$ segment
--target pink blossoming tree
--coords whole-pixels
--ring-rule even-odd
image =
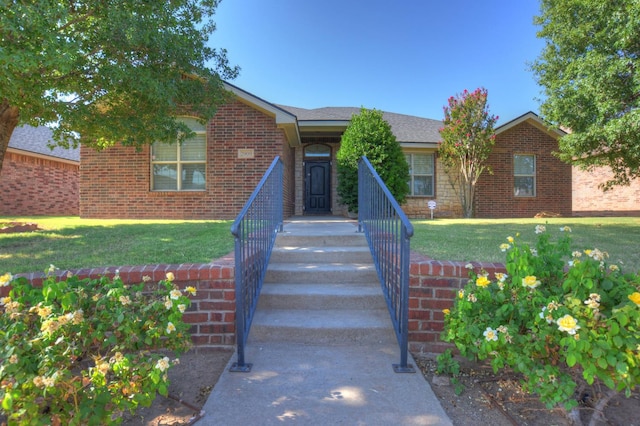
[[[490,169],[485,163],[491,152],[495,139],[494,126],[499,117],[490,114],[487,102],[487,89],[479,88],[472,92],[466,90],[462,93],[448,98],[448,105],[444,107],[444,126],[439,130],[442,138],[438,152],[440,161],[448,175],[451,184],[460,199],[464,217],[473,217],[475,188],[479,178],[484,171],[491,173]]]

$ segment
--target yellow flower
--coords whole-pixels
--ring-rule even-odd
[[[0,298],[0,305],[5,305],[11,303],[11,297],[7,296],[7,297]]]
[[[567,314],[559,319],[556,322],[560,331],[566,331],[571,335],[575,335],[577,330],[581,328],[577,323],[576,319],[571,316]]]
[[[638,306],[640,306],[640,294],[639,292],[635,292],[628,296],[629,300],[630,300]]]
[[[565,227],[560,227],[560,231],[563,232],[570,232],[568,233],[572,232],[571,228],[568,226],[563,226]]]
[[[119,297],[119,300],[121,304],[126,306],[127,305],[131,304],[131,300],[130,300],[129,296],[124,296],[124,295]]]
[[[448,315],[450,314],[450,310],[445,308],[445,309],[442,310],[442,311],[444,315]]]
[[[458,293],[458,297],[461,299],[465,298],[464,297],[464,290],[459,290]]]
[[[503,282],[508,278],[508,275],[504,273],[498,272],[494,274],[495,277],[498,281]]]
[[[11,364],[15,364],[18,363],[18,359],[17,355],[13,354],[9,359],[9,361]]]
[[[526,276],[526,277],[522,279],[522,285],[531,289],[538,287],[541,283],[535,276]]]
[[[502,252],[504,252],[512,247],[510,246],[512,245],[505,243],[504,243],[499,246],[501,247],[499,247]]]
[[[479,276],[476,280],[476,285],[479,287],[486,287],[491,284],[491,283],[486,276],[482,275],[483,276]]]
[[[170,282],[174,280],[175,278],[174,274],[172,272],[168,272],[166,275],[166,280]]]
[[[507,237],[507,241],[510,243],[513,243],[514,242],[514,238],[512,236],[508,236],[510,237]]]
[[[3,287],[9,285],[13,278],[13,276],[9,273],[8,272],[1,276],[0,277],[0,286]]]
[[[185,288],[185,292],[189,293],[190,295],[195,296],[196,294],[196,288],[192,286],[189,286]]]

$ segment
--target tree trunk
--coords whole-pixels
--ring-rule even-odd
[[[17,107],[11,106],[7,100],[3,99],[0,103],[0,173],[1,173],[5,155],[12,134],[19,121],[19,111]]]

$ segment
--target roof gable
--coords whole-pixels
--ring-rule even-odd
[[[558,139],[568,133],[552,127],[541,119],[538,115],[530,111],[496,128],[494,133],[497,135],[504,132],[525,122],[530,124],[554,138]]]
[[[65,148],[58,146],[54,146],[53,149],[48,146],[54,143],[51,129],[45,126],[34,127],[27,125],[15,128],[9,142],[8,148],[25,152],[58,159],[76,162],[80,161],[80,148]]]

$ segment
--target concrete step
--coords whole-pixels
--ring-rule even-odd
[[[282,310],[286,309],[299,310],[369,310],[376,309],[383,310],[387,308],[379,284],[320,284],[298,283],[284,284],[264,283],[258,303],[258,310]]]
[[[352,232],[348,233],[322,234],[292,234],[285,232],[277,234],[275,245],[277,247],[338,247],[367,246],[366,238],[363,233]]]
[[[328,283],[344,284],[351,283],[368,283],[373,284],[379,282],[375,267],[372,263],[270,263],[265,274],[265,283],[292,283],[301,282],[313,284]]]
[[[368,246],[350,246],[346,247],[342,246],[306,247],[284,245],[273,248],[270,261],[272,263],[299,263],[303,262],[312,263],[335,263],[344,262],[346,258],[351,263],[372,263],[372,258]]]
[[[388,311],[380,309],[349,311],[350,310],[311,310],[257,309],[254,317],[249,338],[250,343],[258,344],[262,342],[284,342],[306,344],[373,344],[389,340],[394,334],[389,316]]]

